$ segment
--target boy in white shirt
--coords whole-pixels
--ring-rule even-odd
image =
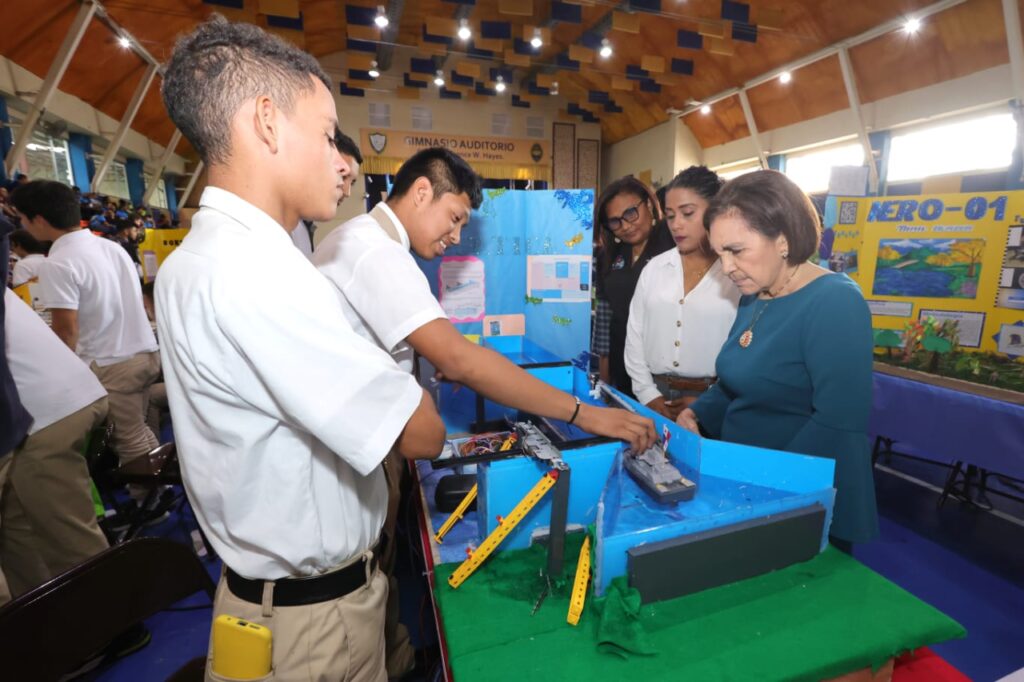
[[[122,464],[146,454],[160,444],[145,422],[149,388],[159,374],[160,367],[157,343],[143,307],[140,282],[135,266],[123,248],[116,243],[96,236],[80,226],[80,203],[70,188],[56,181],[36,180],[21,186],[12,193],[11,200],[24,226],[36,239],[53,242],[49,255],[39,267],[39,301],[52,314],[52,327],[57,336],[90,367],[108,393],[110,409],[109,418],[114,424],[113,444]]]
[[[90,492],[90,478],[82,452],[89,433],[105,419],[108,407],[105,389],[83,363],[51,332],[39,315],[8,289],[4,295],[7,358],[22,403],[34,419],[27,438],[13,451],[5,482],[0,487],[0,564],[14,598],[106,549],[109,544],[99,527]]]
[[[9,238],[12,253],[18,256],[18,260],[12,268],[11,287],[17,287],[32,280],[37,279],[39,266],[45,261],[47,246],[36,239],[25,229],[19,229],[12,233]]]
[[[383,632],[387,582],[378,567],[387,494],[381,462],[391,449],[408,458],[437,456],[443,446],[444,428],[429,396],[385,354],[352,331],[329,284],[293,245],[288,233],[304,218],[324,221],[334,215],[347,169],[333,141],[338,116],[327,76],[313,57],[252,25],[228,22],[216,15],[179,40],[167,65],[161,92],[169,115],[208,166],[209,180],[188,235],[163,264],[156,280],[156,308],[167,390],[184,482],[200,523],[227,567],[214,603],[214,615],[227,614],[268,627],[272,633],[272,677],[281,680],[385,680]]]
[[[315,250],[313,262],[334,286],[353,329],[391,353],[403,368],[411,370],[413,350],[428,359],[447,379],[467,385],[493,401],[542,416],[568,421],[591,433],[630,441],[633,446],[644,450],[656,437],[652,422],[624,410],[601,408],[582,403],[527,373],[497,353],[467,340],[448,320],[409,251],[429,260],[443,255],[448,245],[457,243],[472,209],[481,204],[480,178],[462,158],[445,148],[429,148],[414,155],[400,167],[387,202],[381,202],[368,214],[354,218],[331,232]]]

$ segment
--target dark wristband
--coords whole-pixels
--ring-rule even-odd
[[[579,414],[581,406],[581,402],[578,397],[574,397],[576,403],[574,412],[572,416],[567,423],[571,425],[574,423]]]

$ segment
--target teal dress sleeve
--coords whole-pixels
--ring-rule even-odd
[[[794,435],[783,450],[833,458],[836,462],[836,487],[838,492],[831,533],[835,536],[855,542],[866,542],[878,534],[877,511],[867,430],[871,411],[873,343],[870,311],[862,295],[853,283],[832,287],[825,300],[818,301],[812,314],[803,316],[800,344],[811,386],[811,416]]]

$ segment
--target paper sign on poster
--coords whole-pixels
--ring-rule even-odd
[[[482,260],[473,256],[452,256],[443,258],[439,271],[439,300],[445,313],[453,323],[482,321],[485,311],[485,286],[484,264]]]
[[[590,255],[530,255],[527,259],[527,285],[528,295],[537,300],[567,303],[576,302],[589,302],[591,297],[590,285],[591,259]]]
[[[981,346],[981,341],[986,315],[984,313],[930,309],[921,309],[919,313],[919,320],[928,317],[933,317],[940,323],[949,320],[955,321],[958,329],[959,345],[963,347],[977,348]]]

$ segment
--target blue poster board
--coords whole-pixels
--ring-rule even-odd
[[[594,193],[590,190],[529,191],[484,189],[484,201],[463,230],[460,244],[449,247],[444,257],[428,261],[416,259],[453,323],[463,334],[486,336],[519,334],[562,359],[572,359],[589,348],[591,311],[591,270]]]

